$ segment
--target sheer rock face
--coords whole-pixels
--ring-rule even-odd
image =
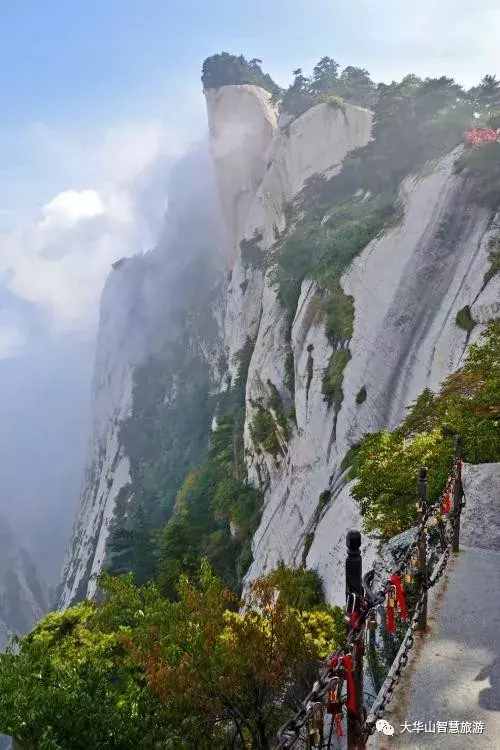
[[[277,110],[270,102],[270,94],[259,86],[251,85],[234,85],[205,91],[208,115],[211,148],[218,179],[221,201],[229,240],[231,261],[237,256],[239,242],[243,234],[250,206],[268,165],[267,151],[273,139],[277,125]]]
[[[466,502],[461,522],[460,543],[467,546],[500,551],[500,463],[474,465],[464,464],[462,474],[464,491]]]
[[[194,279],[215,301],[211,310],[215,328],[222,325],[223,306],[219,296],[210,292],[219,283],[220,269],[227,252],[218,233],[218,218],[209,148],[201,147],[198,151],[184,158],[173,177],[175,191],[170,200],[166,226],[155,250],[117,262],[109,277],[102,295],[92,391],[93,422],[87,452],[87,461],[76,522],[67,551],[57,598],[62,609],[75,601],[95,594],[95,582],[92,577],[101,570],[105,559],[106,543],[120,494],[125,496],[127,505],[133,500],[130,489],[131,467],[120,438],[121,427],[133,408],[134,371],[147,360],[159,354],[165,345],[178,339],[192,305],[194,292],[187,293],[185,278]],[[214,380],[219,380],[216,362],[219,352],[214,351],[214,342],[197,340],[191,343],[200,348],[212,367]]]
[[[228,352],[231,375],[236,374],[232,358],[245,344],[247,337],[255,338],[258,332],[264,292],[264,275],[261,269],[244,266],[239,249],[240,241],[260,237],[260,247],[264,251],[269,249],[286,226],[285,216],[288,203],[301,191],[307,179],[317,174],[329,175],[339,168],[348,151],[366,144],[371,134],[372,112],[358,107],[346,106],[345,110],[326,104],[317,105],[280,130],[275,128],[263,155],[265,162],[261,178],[250,199],[247,172],[241,168],[240,159],[249,158],[252,163],[256,158],[254,150],[257,145],[265,142],[270,133],[268,93],[254,86],[226,86],[217,91],[218,108],[213,106],[211,92],[206,92],[210,132],[218,185],[223,206],[234,206],[240,195],[244,192],[246,211],[238,214],[238,220],[229,226],[235,254],[232,264],[232,276],[227,292],[227,304],[225,320],[225,342]],[[244,93],[249,89],[261,92],[258,99],[263,109],[260,121],[252,111],[250,121],[255,129],[259,120],[262,133],[260,138],[253,136],[236,157],[235,150],[226,148],[224,143],[225,125],[221,119],[227,111],[231,112],[229,142],[233,144],[231,132],[245,133],[246,105],[238,109]]]
[[[43,615],[47,608],[46,596],[37,578],[35,566],[29,554],[16,541],[13,533],[5,517],[0,514],[0,650],[4,649],[11,634],[23,634],[29,631],[38,619]]]
[[[254,560],[246,580],[272,568],[280,558],[289,564],[300,564],[303,559],[322,574],[330,600],[342,603],[344,595],[343,572],[346,530],[361,525],[357,508],[341,477],[340,463],[347,450],[367,432],[398,424],[411,401],[427,386],[436,389],[445,376],[460,365],[469,342],[477,339],[486,322],[498,313],[497,279],[482,289],[484,274],[488,266],[487,253],[491,215],[470,203],[468,185],[453,173],[454,153],[438,161],[426,175],[407,178],[400,191],[406,214],[401,224],[367,246],[343,277],[343,288],[355,298],[355,326],[349,347],[352,357],[344,372],[344,400],[337,416],[322,399],[322,378],[332,352],[312,303],[316,286],[312,281],[304,281],[292,329],[292,345],[294,360],[296,429],[278,457],[255,451],[249,428],[256,400],[270,398],[269,380],[285,399],[286,319],[272,284],[261,270],[245,269],[238,255],[228,293],[225,344],[233,355],[249,337],[257,339],[248,374],[245,437],[250,480],[267,488],[262,520],[254,538]],[[345,114],[324,104],[313,108],[276,133],[268,151],[268,166],[248,211],[243,237],[249,240],[258,233],[262,250],[269,249],[285,226],[285,207],[312,174],[332,175],[350,149],[364,145],[370,137],[371,113],[358,108],[346,108]],[[455,324],[456,312],[468,304],[479,324],[470,338]],[[228,185],[226,165],[216,162],[218,178]],[[364,549],[366,566],[373,559],[374,549],[368,540]],[[320,509],[318,495],[329,489],[331,500]],[[356,404],[356,396],[363,386],[368,394],[363,404]],[[219,96],[231,98],[233,92],[222,89]],[[304,557],[305,542],[310,549]]]
[[[427,386],[436,389],[445,376],[459,366],[469,344],[477,340],[488,321],[499,313],[498,276],[482,287],[488,264],[487,242],[494,230],[490,215],[470,202],[468,184],[453,173],[454,153],[443,158],[421,175],[407,178],[400,189],[405,211],[401,223],[369,244],[342,277],[342,286],[355,300],[354,331],[349,346],[351,357],[344,371],[342,405],[337,416],[324,400],[321,386],[332,352],[314,304],[315,282],[304,280],[291,332],[295,385],[294,402],[296,423],[277,457],[255,450],[249,428],[257,400],[271,397],[271,382],[285,401],[291,397],[285,385],[286,320],[271,279],[261,264],[248,265],[240,249],[241,240],[256,241],[265,254],[287,226],[287,206],[313,175],[330,176],[340,169],[347,152],[369,142],[373,113],[359,107],[319,104],[287,124],[279,123],[267,91],[247,84],[206,91],[211,148],[228,240],[223,266],[230,269],[228,278],[219,272],[220,293],[207,313],[217,321],[218,342],[196,340],[213,366],[213,382],[222,390],[223,380],[215,365],[215,358],[224,352],[232,378],[238,368],[234,357],[250,338],[255,344],[246,386],[245,448],[250,481],[266,489],[262,519],[253,541],[254,560],[246,581],[273,567],[280,558],[287,564],[306,562],[323,576],[329,601],[342,604],[344,596],[345,531],[360,526],[359,512],[339,467],[347,450],[367,432],[398,424],[411,401]],[[103,295],[94,387],[95,422],[79,516],[65,566],[60,601],[66,607],[78,593],[94,593],[88,577],[102,566],[108,529],[118,494],[129,482],[130,463],[120,444],[119,426],[133,407],[132,386],[134,369],[178,330],[169,322],[172,310],[179,310],[186,289],[176,281],[164,253],[158,251],[127,261],[113,272]],[[478,323],[470,336],[455,324],[456,313],[467,304]],[[369,566],[376,552],[370,541],[364,540],[364,565]],[[366,399],[359,405],[355,396],[365,387]],[[327,490],[331,499],[319,503],[319,495]],[[182,231],[196,222],[189,215]]]

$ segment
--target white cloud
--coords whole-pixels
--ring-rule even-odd
[[[128,123],[122,127],[108,130],[92,143],[79,141],[38,125],[35,137],[45,150],[47,159],[54,161],[56,170],[60,163],[73,174],[74,186],[64,189],[44,202],[40,209],[7,234],[0,235],[0,273],[9,292],[19,299],[30,303],[47,314],[55,331],[80,330],[94,326],[98,315],[100,294],[112,263],[120,257],[144,251],[152,240],[141,214],[139,185],[144,183],[144,172],[166,157],[179,152],[181,143],[174,141],[170,147],[169,134],[157,123]],[[7,327],[0,329],[0,346],[6,352],[14,349],[20,339]]]
[[[308,73],[322,55],[331,55],[342,65],[359,65],[368,68],[376,81],[389,82],[411,72],[421,76],[449,75],[467,87],[475,85],[486,72],[500,74],[500,59],[498,53],[498,41],[500,34],[500,7],[497,0],[477,0],[472,3],[467,0],[421,0],[417,3],[406,3],[399,0],[354,0],[349,3],[336,3],[330,0],[293,0],[295,18],[307,13],[309,18],[322,18],[314,34],[309,34],[297,47],[292,61],[289,55],[278,63],[272,71],[281,83],[291,79],[290,71],[299,65]]]
[[[60,193],[42,208],[43,218],[39,225],[41,229],[61,228],[62,229],[72,227],[82,220],[93,218],[104,214],[104,208],[99,194],[94,190],[84,190],[80,191],[72,190],[67,190]]]

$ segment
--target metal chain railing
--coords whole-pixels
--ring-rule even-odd
[[[345,645],[327,657],[325,669],[302,702],[299,710],[279,729],[275,750],[291,749],[299,742],[303,730],[308,727],[311,718],[324,709],[325,698],[332,691],[339,691],[340,707],[347,706],[348,727],[353,735],[348,743],[349,748],[364,748],[369,737],[375,730],[376,722],[383,714],[392,698],[414,643],[414,634],[421,623],[422,614],[427,605],[427,593],[444,575],[452,549],[457,545],[456,534],[465,500],[461,484],[461,459],[456,456],[453,467],[437,502],[429,505],[421,496],[418,504],[420,519],[415,535],[390,578],[382,584],[377,593],[373,592],[368,583],[369,575],[364,577],[362,597],[350,594],[347,610],[350,626]],[[395,578],[401,579],[421,545],[431,518],[441,531],[442,553],[429,578],[426,574],[420,581],[419,593],[408,629],[386,678],[367,716],[360,705],[354,712],[352,707],[353,679],[353,666],[357,655],[362,654],[367,623],[373,624],[376,620],[377,611],[395,590]],[[347,697],[341,698],[339,688],[343,681],[348,683]],[[454,499],[454,507],[450,508],[452,495]]]

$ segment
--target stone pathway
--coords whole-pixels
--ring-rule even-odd
[[[463,546],[458,554],[451,557],[446,573],[429,596],[429,631],[423,635],[417,634],[408,664],[397,687],[392,705],[384,718],[395,727],[393,736],[374,735],[367,747],[382,750],[418,750],[473,747],[478,750],[500,750],[500,551]]]

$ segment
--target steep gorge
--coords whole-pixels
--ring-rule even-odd
[[[278,559],[319,569],[330,602],[343,602],[344,539],[347,528],[360,525],[359,511],[345,484],[341,463],[349,448],[368,432],[399,423],[408,404],[426,387],[436,388],[445,376],[459,365],[468,344],[480,334],[481,325],[475,326],[471,337],[455,323],[458,311],[468,306],[480,325],[499,314],[500,300],[497,275],[483,289],[483,278],[488,266],[488,240],[497,230],[492,212],[471,202],[468,182],[454,173],[453,164],[458,152],[447,153],[418,174],[409,175],[400,186],[403,219],[373,239],[341,275],[343,293],[353,296],[354,312],[353,334],[336,346],[348,352],[340,376],[342,399],[334,406],[324,398],[324,375],[330,366],[333,350],[318,301],[318,282],[304,278],[290,327],[290,314],[281,303],[269,262],[279,242],[294,225],[289,208],[311,178],[318,175],[329,178],[338,173],[347,154],[369,143],[373,116],[368,109],[335,103],[317,104],[292,121],[279,115],[267,92],[257,85],[226,85],[206,92],[211,149],[227,232],[224,239],[195,213],[203,188],[193,202],[193,211],[178,224],[176,237],[164,237],[156,251],[122,262],[113,271],[103,297],[94,387],[94,427],[78,519],[66,562],[60,594],[60,607],[95,591],[95,585],[88,579],[104,565],[109,530],[115,515],[125,516],[134,503],[134,460],[123,440],[123,427],[137,409],[137,373],[153,356],[161,369],[166,349],[186,340],[206,375],[195,385],[205,404],[199,453],[188,457],[185,473],[200,461],[209,431],[209,412],[216,412],[217,396],[238,374],[238,355],[250,340],[253,347],[246,380],[244,443],[249,481],[265,492],[262,516],[253,540],[253,558],[246,581],[273,567]],[[254,420],[264,413],[272,420],[277,448],[264,451],[255,439]],[[198,219],[200,223],[195,251],[172,263],[177,241]],[[179,375],[173,362],[156,406],[179,399]],[[183,480],[182,471],[169,488],[168,508]],[[193,265],[208,269],[193,282]],[[367,561],[374,549],[367,545]],[[290,388],[290,362],[294,385]]]

